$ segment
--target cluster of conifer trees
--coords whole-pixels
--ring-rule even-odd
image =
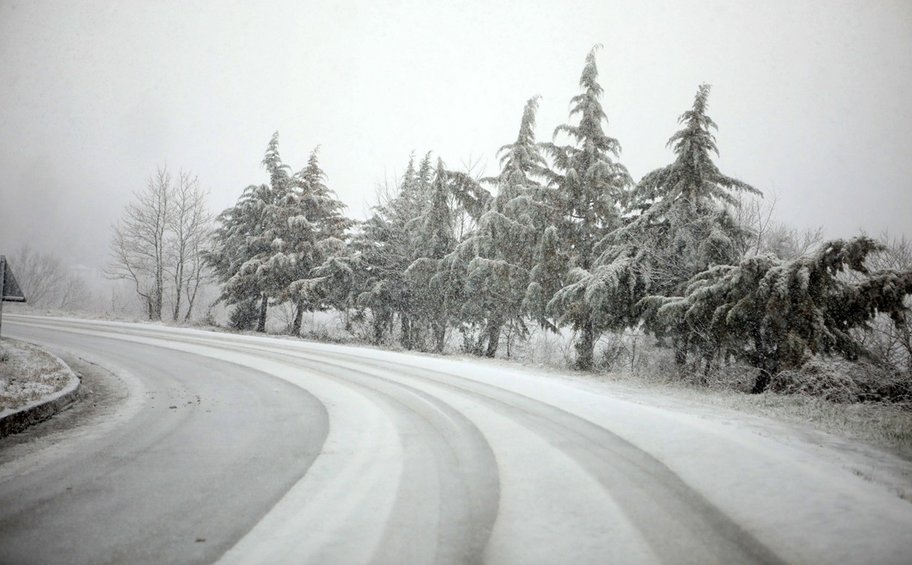
[[[707,114],[709,85],[700,86],[691,108],[680,117],[681,129],[668,140],[675,160],[635,182],[620,161],[620,142],[607,134],[594,48],[586,58],[578,93],[571,101],[570,122],[555,129],[554,142],[538,143],[535,136],[536,97],[526,104],[515,141],[499,149],[500,171],[495,177],[477,180],[428,155],[410,159],[394,193],[381,201],[367,220],[358,224],[343,216],[343,205],[327,187],[315,153],[302,171],[292,174],[279,157],[277,134],[270,143],[263,161],[271,182],[247,188],[235,206],[222,212],[208,259],[223,285],[222,299],[233,306],[232,325],[264,331],[268,305],[286,302],[296,305],[291,332],[298,334],[304,311],[337,308],[368,327],[374,343],[396,340],[405,348],[442,351],[449,335],[460,335],[464,350],[493,357],[507,336],[523,338],[534,324],[553,330],[572,328],[578,369],[593,368],[597,341],[604,333],[642,327],[673,349],[678,363],[722,363],[732,360],[746,361],[763,370],[754,390],[764,390],[771,373],[800,365],[814,353],[840,353],[851,358],[864,354],[852,332],[883,312],[899,322],[905,314],[904,301],[912,291],[912,272],[867,272],[864,257],[880,247],[868,238],[823,243],[813,254],[788,260],[747,252],[750,228],[739,223],[735,212],[741,194],[760,195],[754,187],[721,173],[713,162],[716,125]],[[842,276],[847,269],[861,276]]]

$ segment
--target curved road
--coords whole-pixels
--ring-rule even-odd
[[[784,442],[730,422],[620,399],[570,379],[552,378],[498,365],[313,343],[134,324],[9,316],[3,328],[11,337],[40,343],[96,363],[117,375],[128,393],[113,415],[84,426],[82,432],[0,465],[0,563],[205,563],[221,560],[227,563],[648,563],[907,562],[912,551],[912,504],[809,444]]]

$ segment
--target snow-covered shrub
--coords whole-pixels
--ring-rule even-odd
[[[740,362],[736,362],[715,366],[711,371],[707,372],[703,371],[699,372],[699,383],[713,389],[718,389],[733,390],[743,392],[749,392],[758,378],[760,371],[759,369],[748,364]]]
[[[259,316],[259,300],[256,298],[241,301],[236,304],[229,315],[229,327],[238,330],[250,330],[255,327]]]
[[[841,403],[864,402],[897,402],[912,403],[912,380],[889,370],[865,361],[854,362],[832,357],[816,356],[801,367],[783,371],[773,376],[769,387],[771,391],[786,394],[800,394],[824,398],[829,401]]]
[[[692,358],[707,363],[735,358],[762,370],[752,392],[762,392],[768,386],[770,378],[780,372],[799,369],[816,354],[839,354],[852,361],[867,356],[866,348],[851,333],[852,328],[866,328],[878,313],[887,314],[898,325],[907,313],[903,302],[912,291],[912,271],[869,271],[864,264],[866,255],[883,247],[866,236],[849,240],[835,240],[825,243],[812,255],[784,262],[770,255],[746,258],[737,265],[716,266],[692,278],[682,297],[650,297],[643,301],[647,309],[646,318],[652,330],[672,336],[683,344],[681,351]],[[844,276],[851,271],[858,276],[852,282]]]
[[[666,347],[658,345],[653,339],[643,339],[637,346],[638,352],[632,366],[631,372],[638,377],[648,381],[658,381],[663,382],[675,380],[679,380],[680,368],[675,364],[673,351]]]
[[[522,343],[521,347],[517,347],[517,351],[516,358],[525,361],[533,363],[537,365],[556,367],[561,366],[563,359],[561,351],[561,342],[565,341],[561,335],[541,328],[536,328],[531,333],[528,340]]]
[[[609,332],[600,337],[596,345],[596,368],[604,370],[616,369],[619,364],[629,362],[630,350],[623,334],[615,332]]]

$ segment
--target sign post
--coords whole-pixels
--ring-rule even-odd
[[[26,298],[19,286],[6,260],[6,256],[0,255],[0,332],[2,332],[2,310],[3,302],[26,302]]]

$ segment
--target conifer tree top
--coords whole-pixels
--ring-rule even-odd
[[[269,173],[273,190],[279,190],[281,186],[289,177],[288,170],[288,166],[283,163],[279,153],[279,131],[273,133],[263,158],[262,163]]]
[[[619,221],[620,211],[619,203],[632,183],[628,170],[618,160],[620,153],[620,145],[617,139],[608,136],[605,131],[608,121],[600,102],[600,97],[603,91],[599,83],[595,54],[600,46],[596,45],[588,54],[580,80],[581,92],[572,98],[570,116],[579,116],[578,124],[562,124],[555,129],[554,136],[564,132],[572,141],[570,145],[544,144],[543,148],[554,165],[544,173],[549,185],[559,189],[565,216],[571,224],[581,220],[583,225],[582,230],[578,235],[587,241],[593,237],[592,229],[603,230],[615,228]],[[588,256],[589,243],[585,243],[584,255]]]
[[[321,190],[327,190],[323,184],[325,178],[325,174],[319,164],[318,154],[320,146],[316,146],[310,153],[306,167],[299,172],[299,177],[313,189]]]
[[[702,84],[698,89],[691,109],[683,113],[677,121],[684,126],[670,138],[667,144],[675,153],[675,161],[665,167],[652,171],[644,177],[634,191],[634,196],[641,206],[656,202],[662,202],[658,207],[653,207],[652,212],[664,212],[673,202],[683,199],[698,207],[707,205],[711,202],[733,205],[738,205],[734,192],[745,192],[756,195],[761,195],[760,191],[746,183],[721,173],[713,161],[711,153],[718,153],[715,137],[711,130],[718,129],[716,124],[707,114],[710,85]]]
[[[582,92],[572,98],[570,116],[580,115],[579,124],[575,126],[564,124],[555,128],[554,135],[565,133],[578,142],[584,145],[583,149],[589,151],[596,150],[609,153],[616,158],[620,156],[620,144],[616,139],[608,136],[604,133],[603,122],[606,126],[608,121],[600,101],[603,90],[598,81],[598,70],[595,58],[595,54],[602,45],[595,45],[587,55],[584,67],[579,82]]]
[[[709,129],[718,129],[717,125],[706,113],[711,85],[705,83],[700,85],[691,110],[685,112],[679,117],[678,122],[685,125],[684,129],[677,132],[669,139],[667,146],[672,147],[679,159],[685,158],[696,152],[708,153],[712,151],[719,155],[714,136]]]
[[[509,177],[513,172],[520,172],[524,174],[534,173],[542,167],[545,163],[538,149],[535,139],[536,114],[540,97],[536,96],[526,102],[517,138],[514,143],[502,146],[498,151],[502,170],[501,178]]]

